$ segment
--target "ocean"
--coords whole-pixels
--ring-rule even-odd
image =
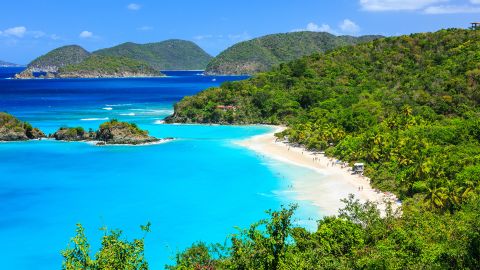
[[[248,78],[240,76],[202,76],[199,71],[167,72],[166,78],[29,80],[6,79],[19,70],[1,68],[0,74],[0,111],[5,111],[51,134],[62,126],[91,128],[95,129],[103,122],[113,119],[135,123],[155,137],[175,137],[175,141],[149,146],[117,146],[99,147],[80,142],[58,142],[49,140],[22,142],[0,143],[0,238],[3,242],[0,248],[3,269],[60,269],[62,260],[61,253],[75,233],[75,224],[80,223],[84,226],[93,253],[98,250],[103,232],[98,228],[121,229],[129,240],[143,235],[139,226],[151,222],[152,232],[146,236],[146,257],[152,269],[163,269],[165,264],[170,264],[176,253],[195,242],[225,242],[229,234],[236,233],[235,227],[244,227],[264,217],[267,209],[278,209],[282,206],[297,202],[300,206],[295,222],[304,226],[315,226],[318,210],[307,202],[296,201],[290,186],[292,177],[310,173],[305,169],[273,160],[236,145],[235,141],[271,131],[268,126],[165,125],[162,120],[173,112],[173,104],[182,98],[226,81],[242,80]]]

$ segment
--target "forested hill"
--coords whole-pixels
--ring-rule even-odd
[[[98,55],[127,57],[133,59],[145,62],[157,70],[204,70],[212,57],[197,45],[193,42],[181,40],[168,40],[156,43],[138,44],[129,42],[121,44],[117,46],[96,51],[93,53]]]
[[[239,43],[222,52],[209,63],[206,70],[207,74],[253,74],[270,70],[273,66],[300,58],[314,53],[323,52],[342,46],[350,45],[373,40],[382,36],[364,36],[360,37],[344,36],[337,36],[323,32],[293,32],[291,33],[274,34]]]
[[[232,236],[220,257],[218,245],[208,246],[200,242],[177,255],[175,264],[167,269],[458,269],[478,269],[480,264],[480,108],[480,32],[467,30],[450,29],[436,32],[382,39],[356,46],[337,49],[324,55],[319,54],[281,65],[270,72],[260,74],[247,81],[223,84],[220,88],[212,88],[192,97],[187,97],[175,106],[175,115],[168,121],[211,123],[285,123],[291,128],[279,135],[312,149],[325,150],[328,155],[350,162],[362,161],[366,163],[366,173],[375,187],[395,192],[403,201],[402,214],[381,216],[375,206],[369,203],[362,205],[350,198],[339,216],[323,218],[314,233],[292,225],[292,210],[270,212],[269,219],[260,221]]]
[[[115,56],[92,55],[80,63],[59,68],[58,72],[55,76],[59,78],[112,78],[135,77],[159,77],[164,75],[159,72],[146,63],[141,61],[125,57]]]
[[[381,39],[369,43],[337,49],[324,55],[319,54],[281,65],[270,72],[260,74],[246,81],[223,84],[220,88],[213,88],[184,99],[175,105],[175,114],[166,121],[173,122],[223,123],[249,124],[254,123],[277,124],[288,124],[291,128],[283,134],[292,141],[301,143],[312,149],[326,150],[329,154],[350,162],[364,161],[369,164],[367,172],[376,187],[396,192],[402,197],[428,192],[429,188],[446,186],[449,181],[475,181],[476,186],[479,178],[466,179],[464,175],[477,166],[480,173],[480,122],[479,117],[480,87],[480,35],[474,31],[453,29],[436,32]]]
[[[80,63],[91,54],[83,48],[77,45],[69,45],[67,46],[60,47],[49,52],[48,53],[37,58],[28,64],[27,68],[23,73],[40,72],[57,72],[59,68],[69,65],[76,64]]]

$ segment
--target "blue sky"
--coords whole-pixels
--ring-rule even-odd
[[[154,42],[172,38],[191,40],[197,43],[209,53],[215,55],[237,42],[272,33],[287,32],[298,30],[326,31],[336,34],[360,35],[369,34],[396,35],[437,30],[443,28],[457,27],[466,28],[473,21],[480,21],[480,0],[294,0],[244,0],[240,1],[210,0],[178,0],[170,1],[156,0],[87,0],[77,1],[55,0],[19,0],[2,2],[0,12],[0,60],[25,64],[36,57],[62,45],[77,44],[91,51],[129,41],[140,43]]]

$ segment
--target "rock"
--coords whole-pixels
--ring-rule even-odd
[[[130,144],[135,145],[156,142],[160,140],[148,135],[148,131],[141,130],[134,124],[124,122],[120,122],[115,120],[112,120],[101,125],[97,133],[96,140],[103,141],[107,144]]]
[[[37,128],[33,128],[29,123],[23,122],[11,115],[6,113],[0,113],[0,141],[23,141],[31,139],[38,139],[46,137],[44,133]]]
[[[15,75],[15,79],[29,79],[36,78],[33,75],[33,73],[26,70],[20,73]]]
[[[57,139],[55,140],[72,141],[80,141],[91,140],[95,139],[95,133],[91,131],[90,132],[86,132],[83,128],[79,127],[73,128],[61,127],[58,131],[54,133],[51,137]]]
[[[161,140],[148,135],[148,131],[141,130],[134,124],[124,122],[120,122],[116,120],[112,120],[102,124],[97,132],[90,131],[86,132],[81,127],[73,128],[67,128],[65,127],[61,128],[50,137],[57,140],[70,141],[98,141],[95,145],[120,144],[136,145],[157,142]]]

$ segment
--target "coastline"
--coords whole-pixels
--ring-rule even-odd
[[[395,210],[398,206],[398,200],[394,194],[386,192],[382,192],[371,187],[370,183],[370,179],[364,176],[352,174],[350,168],[337,164],[335,159],[327,157],[323,154],[318,154],[300,147],[293,146],[285,142],[277,140],[274,134],[283,131],[286,127],[274,126],[275,131],[256,136],[241,141],[237,141],[236,144],[279,161],[310,169],[314,172],[314,176],[307,179],[293,178],[291,185],[295,195],[295,199],[302,201],[308,201],[317,208],[321,216],[337,215],[339,210],[345,206],[340,200],[352,194],[362,202],[370,201],[378,204],[380,210],[385,211],[387,201],[392,202],[392,208]]]

